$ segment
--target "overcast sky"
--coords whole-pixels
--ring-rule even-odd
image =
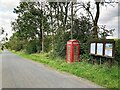
[[[19,5],[19,0],[0,0],[0,28],[3,27],[5,31],[9,34],[9,38],[12,34],[11,25],[11,21],[15,21],[14,20],[17,16],[17,15],[13,13],[13,9],[18,5]],[[113,7],[109,5],[106,6],[108,7],[103,6],[99,9],[101,10],[100,13],[99,25],[107,25],[105,26],[109,29],[115,29],[113,37],[109,37],[112,38],[118,38],[118,4],[115,4],[114,7]],[[2,37],[0,34],[0,38]],[[94,2],[94,0],[93,0],[93,4]]]

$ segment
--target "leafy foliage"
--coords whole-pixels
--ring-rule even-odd
[[[37,51],[37,46],[36,48],[37,44],[35,40],[33,41],[29,41],[28,45],[27,43],[26,52],[29,54],[38,52]]]
[[[15,21],[11,23],[12,27],[15,32],[15,35],[12,36],[10,40],[8,44],[10,44],[8,46],[12,49],[16,50],[17,51],[22,50],[26,50],[27,53],[43,52],[47,52],[51,53],[51,56],[56,57],[56,56],[65,57],[66,53],[66,45],[67,41],[71,39],[71,35],[72,37],[72,39],[76,39],[79,40],[81,49],[81,55],[88,55],[89,58],[88,52],[89,46],[88,41],[93,38],[94,38],[95,34],[98,34],[95,27],[99,26],[97,24],[99,17],[98,13],[100,8],[99,9],[100,3],[95,1],[95,6],[97,6],[96,10],[97,10],[95,18],[97,20],[94,20],[91,7],[91,3],[90,2],[84,3],[83,2],[71,4],[70,2],[20,2],[20,5],[15,8],[13,12],[17,14],[18,16],[16,20],[15,18]],[[80,13],[80,16],[76,15],[77,11],[75,8],[75,7],[79,10],[84,9],[86,13],[86,15]],[[105,27],[101,27],[104,31],[106,35],[111,31],[105,29]],[[101,32],[101,36],[103,35],[103,38],[106,37],[103,32],[102,34]],[[15,45],[11,45],[14,43],[15,43]],[[73,9],[75,10],[73,13]]]
[[[116,39],[115,42],[115,60],[118,62],[120,62],[120,39]]]
[[[10,39],[10,41],[6,43],[6,44],[8,48],[16,51],[19,51],[25,48],[23,47],[26,47],[27,41],[19,37],[18,39],[17,34],[16,32]]]

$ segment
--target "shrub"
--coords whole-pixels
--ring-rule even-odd
[[[115,42],[115,61],[120,62],[120,39],[116,39]]]
[[[38,52],[37,51],[36,41],[34,40],[35,41],[31,40],[28,44],[26,48],[26,52],[29,54],[34,53]]]
[[[22,44],[17,44],[15,48],[15,51],[20,51],[22,48]]]

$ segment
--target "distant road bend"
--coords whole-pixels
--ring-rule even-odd
[[[87,80],[78,78],[78,77],[68,74],[59,72],[51,69],[42,64],[26,59],[21,57],[6,50],[4,50],[4,52],[2,54],[2,88],[101,88],[101,86],[95,84]]]

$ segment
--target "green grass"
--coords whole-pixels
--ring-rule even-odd
[[[116,66],[112,66],[110,69],[107,65],[103,64],[105,65],[93,65],[86,62],[78,62],[70,64],[65,62],[65,60],[60,58],[53,58],[55,59],[49,58],[47,54],[27,54],[19,52],[17,52],[15,53],[23,57],[30,59],[34,61],[36,61],[40,63],[46,64],[51,67],[58,70],[63,71],[70,73],[79,77],[85,78],[96,83],[97,84],[98,84],[104,87],[111,88],[118,88],[118,79],[119,81],[118,77],[119,79],[118,72],[118,67]]]
[[[0,54],[2,52],[1,48],[0,50]]]

